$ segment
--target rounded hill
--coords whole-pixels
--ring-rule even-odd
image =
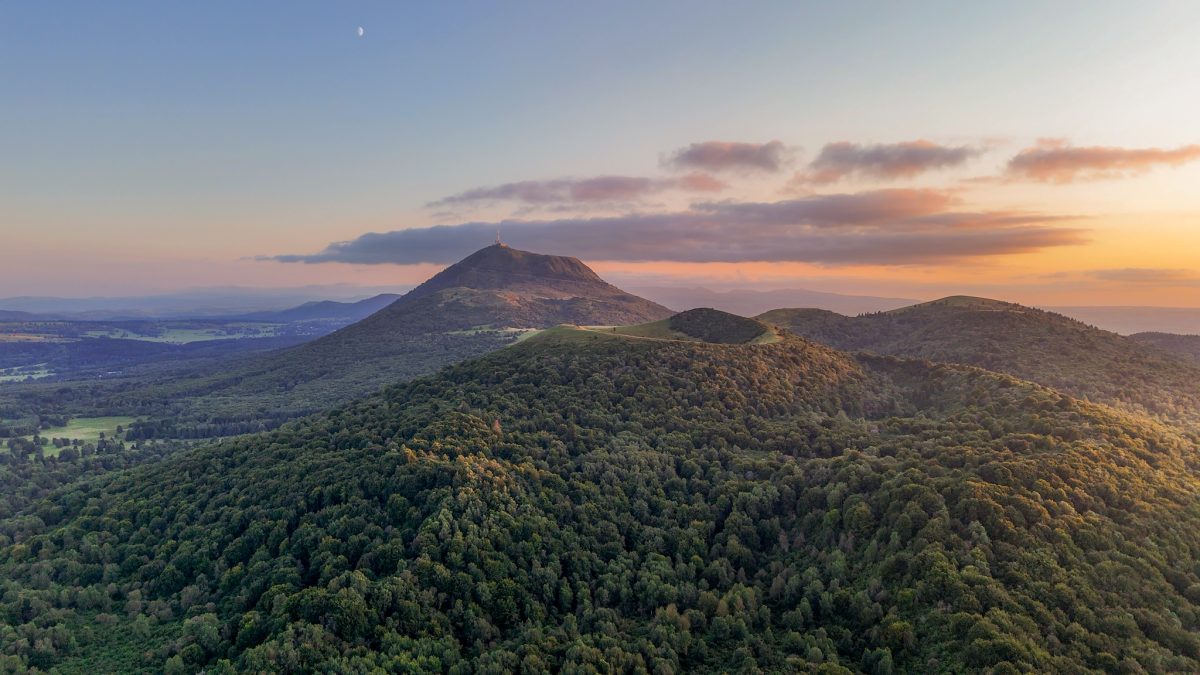
[[[798,334],[840,349],[972,365],[1034,381],[1072,395],[1176,420],[1200,421],[1200,370],[1195,361],[1058,314],[1017,304],[967,296],[954,296],[891,311],[848,317],[820,310],[774,310],[758,317]]]
[[[679,313],[669,318],[667,324],[670,329],[705,342],[721,344],[745,344],[760,338],[768,333],[769,328],[760,321],[709,308],[698,308]]]

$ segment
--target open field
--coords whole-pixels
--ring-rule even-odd
[[[196,342],[225,339],[255,337],[273,337],[279,334],[280,325],[257,323],[232,323],[216,327],[164,327],[152,332],[140,332],[119,327],[91,330],[84,333],[84,337],[124,339],[174,344],[187,344]]]
[[[43,438],[49,439],[58,438],[64,438],[70,440],[78,440],[85,443],[98,441],[102,432],[108,437],[115,435],[117,426],[127,427],[135,421],[136,417],[122,416],[108,416],[104,417],[87,417],[71,419],[66,426],[44,429],[38,434]],[[48,455],[56,454],[59,450],[51,445],[45,447]]]
[[[66,342],[70,340],[47,334],[20,332],[0,332],[0,343],[25,343],[32,342],[36,343],[51,342]]]
[[[34,365],[5,368],[0,368],[0,383],[13,382],[22,382],[29,378],[38,379],[51,376],[55,373],[46,367],[46,363],[34,364]]]

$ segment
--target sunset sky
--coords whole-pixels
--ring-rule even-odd
[[[514,247],[579,257],[616,284],[788,288],[920,298],[966,293],[1036,304],[1200,306],[1200,3],[776,3],[680,2],[653,3],[399,3],[395,2],[5,3],[0,11],[0,296],[142,294],[208,286],[410,285],[493,240],[496,226]]]

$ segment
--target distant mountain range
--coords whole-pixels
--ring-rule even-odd
[[[291,288],[261,288],[239,287],[200,289],[154,295],[72,298],[41,296],[8,297],[0,299],[0,310],[16,311],[36,315],[37,319],[86,320],[107,321],[145,319],[219,318],[255,313],[281,311],[316,301],[327,300],[352,303],[372,296],[409,290],[404,286],[384,288],[329,285]]]
[[[381,294],[358,302],[316,301],[283,310],[198,319],[74,320],[0,309],[0,382],[19,379],[22,372],[36,371],[40,377],[68,380],[119,375],[144,365],[178,363],[198,358],[229,356],[298,345],[362,319],[395,301],[400,295]]]
[[[307,302],[295,307],[283,310],[249,313],[230,317],[231,320],[237,320],[276,323],[288,323],[312,321],[339,321],[354,322],[365,318],[396,301],[402,295],[391,293],[385,293],[354,302],[343,302],[328,300]]]
[[[0,299],[0,321],[41,320],[95,321],[205,318],[281,322],[357,319],[365,317],[361,310],[385,306],[384,297],[398,298],[406,288],[376,288],[332,285],[277,289],[262,289],[237,287],[193,290],[149,296],[70,298],[28,296]],[[802,307],[823,309],[850,316],[888,310],[919,303],[917,299],[832,293],[799,288],[766,290],[746,289],[715,290],[703,287],[639,286],[630,288],[633,293],[676,311],[704,306],[750,317],[775,308]],[[1101,328],[1122,334],[1153,332],[1200,334],[1200,308],[1117,306],[1045,306],[1047,310],[1064,314]]]

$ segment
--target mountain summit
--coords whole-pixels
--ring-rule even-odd
[[[408,297],[421,297],[444,289],[456,287],[537,294],[544,297],[565,298],[580,296],[613,296],[627,294],[606,282],[577,258],[539,254],[520,250],[498,243],[479,250],[440,272],[410,292]]]
[[[605,281],[577,258],[531,253],[496,243],[478,251],[442,271],[383,310],[361,322],[344,330],[349,333],[382,327],[401,332],[490,328],[543,328],[563,323],[605,325],[625,325],[661,319],[673,314],[667,308],[624,291]]]

